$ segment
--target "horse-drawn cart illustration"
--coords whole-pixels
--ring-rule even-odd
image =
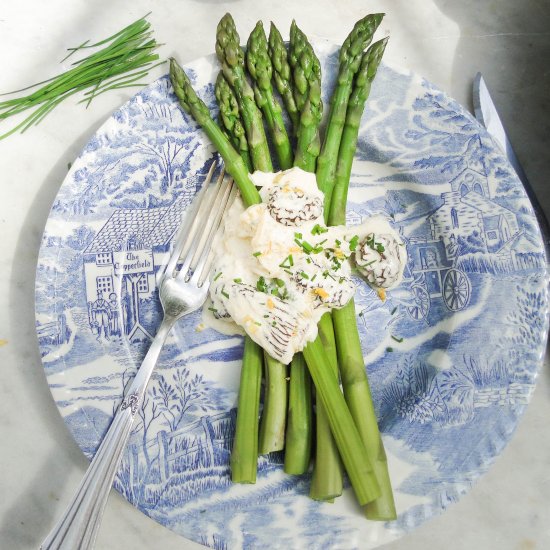
[[[416,321],[427,319],[433,299],[441,298],[447,309],[454,312],[464,309],[470,303],[471,293],[471,283],[466,273],[453,265],[457,247],[452,243],[446,247],[443,240],[431,240],[416,238],[405,239],[408,257],[408,262],[404,271],[403,281],[399,287],[391,292],[389,298],[393,304],[403,306],[408,315]],[[381,303],[375,291],[367,291],[368,303],[362,311],[363,315],[368,311],[376,308]]]
[[[453,267],[456,248],[453,244],[446,247],[443,240],[410,239],[407,244],[408,264],[405,270],[404,282],[410,281],[410,289],[414,299],[414,303],[406,307],[407,313],[414,319],[418,320],[426,317],[430,309],[431,299],[436,298],[442,298],[446,307],[451,311],[458,311],[463,309],[468,305],[471,295],[471,283],[466,273],[459,269]]]

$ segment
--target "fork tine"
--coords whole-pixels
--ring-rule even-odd
[[[182,278],[187,278],[187,273],[195,261],[202,248],[202,244],[206,236],[213,221],[211,214],[215,206],[223,195],[227,185],[227,180],[224,181],[225,171],[222,170],[215,185],[213,185],[199,212],[197,212],[196,219],[196,230],[193,234],[189,236],[188,242],[182,251],[180,268],[176,277]]]
[[[222,219],[222,217],[228,206],[232,202],[230,198],[235,197],[236,191],[234,188],[232,179],[228,179],[227,186],[221,199],[217,204],[217,208],[214,214],[213,221],[208,234],[203,244],[196,264],[192,264],[193,274],[190,281],[200,286],[199,281],[201,281],[203,274],[207,274],[206,265],[209,258],[213,241],[216,235]]]
[[[202,205],[217,165],[217,161],[215,159],[210,168],[200,191],[185,218],[184,222],[181,226],[175,240],[172,252],[168,262],[161,274],[162,279],[166,274],[171,277],[183,252],[191,240],[192,236],[195,232],[196,223],[195,223]]]
[[[220,209],[217,222],[210,241],[203,251],[204,259],[201,258],[203,264],[197,267],[193,275],[193,279],[197,284],[198,286],[202,286],[208,277],[209,273],[211,269],[214,256],[211,249],[212,245],[222,221],[225,212],[233,203],[238,193],[237,187],[233,185],[229,196],[224,207]],[[197,278],[195,278],[195,273],[197,273]]]

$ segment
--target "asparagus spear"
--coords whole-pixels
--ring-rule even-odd
[[[255,483],[257,471],[258,443],[258,421],[262,366],[262,349],[247,336],[245,340],[240,380],[235,436],[230,459],[232,481],[236,483]]]
[[[319,125],[321,121],[323,106],[321,98],[321,69],[319,61],[313,49],[306,36],[293,21],[291,26],[290,35],[289,62],[292,69],[294,88],[294,97],[297,108],[300,113],[299,124],[297,130],[297,141],[294,165],[311,172],[315,171],[316,161],[320,151]]]
[[[245,132],[239,112],[238,104],[234,94],[222,73],[223,72],[219,72],[215,85],[215,94],[220,111],[220,121],[234,147],[238,150],[249,171],[253,170],[252,164]]]
[[[280,169],[285,170],[292,166],[293,156],[292,150],[283,120],[281,106],[273,94],[272,79],[273,68],[268,51],[268,44],[262,22],[259,21],[250,35],[247,45],[246,60],[249,73],[255,82],[254,91],[257,103],[263,113],[275,147]]]
[[[343,129],[337,161],[336,173],[333,179],[335,181],[333,195],[330,205],[328,220],[330,225],[336,225],[345,224],[346,218],[346,208],[348,189],[354,155],[356,149],[360,124],[365,104],[370,92],[372,82],[375,76],[389,38],[385,38],[371,45],[363,55],[354,83],[354,89],[350,96]]]
[[[303,355],[316,388],[317,396],[325,408],[333,435],[359,504],[363,505],[377,498],[380,494],[380,489],[372,468],[369,458],[354,421],[344,399],[325,352],[319,336],[315,341],[309,343],[303,350]]]
[[[254,92],[247,79],[245,73],[244,54],[240,45],[240,39],[232,17],[228,12],[220,21],[217,28],[216,41],[216,53],[221,65],[224,76],[232,88],[237,99],[245,129],[253,165],[255,169],[268,172],[272,171],[272,166],[270,154],[262,121],[262,116],[255,102]]]
[[[233,177],[239,188],[244,202],[247,206],[261,202],[261,198],[254,184],[250,179],[248,171],[243,160],[216,123],[212,118],[207,106],[196,94],[187,75],[172,57],[170,63],[170,76],[173,88],[181,106],[185,112],[189,113],[203,129],[223,158],[226,171]]]
[[[316,449],[315,462],[309,496],[316,500],[331,501],[336,497],[342,494],[343,486],[343,480],[342,465],[338,450],[331,431],[328,416],[323,403],[318,399],[316,411]],[[327,313],[322,316],[318,326],[319,330],[319,337],[331,366],[334,379],[338,382],[338,372],[337,355],[334,331],[331,314]]]
[[[311,455],[312,437],[313,431],[312,427],[313,421],[312,396],[311,378],[307,369],[303,355],[300,353],[295,355],[292,361],[290,381],[288,415],[285,446],[284,469],[285,473],[300,475],[308,471]]]
[[[266,454],[275,451],[282,450],[285,446],[285,433],[288,389],[287,384],[287,367],[264,352],[265,380],[265,388],[264,407],[260,424],[259,447],[259,454]]]
[[[222,18],[218,24],[216,35],[216,53],[221,64],[223,73],[235,93],[244,125],[254,169],[266,172],[271,172],[273,167],[262,120],[262,114],[255,103],[254,92],[246,77],[245,70],[244,54],[241,48],[239,36],[232,17],[228,12]],[[280,441],[284,441],[284,433],[280,436],[280,426],[284,427],[286,415],[286,401],[280,400],[280,395],[286,395],[286,379],[280,377],[281,371],[285,366],[271,358],[264,363],[271,382],[269,388],[267,405],[262,416],[261,435],[261,452],[268,452],[280,449]],[[279,397],[275,399],[268,399],[271,395]]]
[[[245,342],[239,397],[239,405],[236,430],[231,459],[232,477],[234,482],[254,483],[256,478],[257,462],[259,391],[261,380],[262,349],[247,336]],[[226,171],[233,177],[239,188],[244,204],[248,206],[262,202],[261,198],[249,175],[248,171],[242,158],[237,152],[212,118],[207,107],[194,91],[186,74],[173,58],[170,61],[170,76],[173,88],[182,108],[199,123],[223,158]]]
[[[292,69],[295,103],[299,113],[299,123],[297,127],[297,144],[294,165],[314,173],[320,146],[319,127],[322,115],[321,86],[321,73],[320,64],[306,36],[293,20],[290,33],[289,63]],[[317,500],[330,500],[341,494],[343,487],[341,465],[336,444],[333,438],[324,404],[319,399],[317,403],[316,433],[317,437],[316,457],[310,493],[311,497]],[[326,323],[321,322],[319,326],[320,336],[323,341],[334,341],[332,326],[328,327]],[[335,382],[337,380],[337,368],[336,359],[334,355],[329,362]],[[296,384],[294,392],[305,392],[306,388]],[[294,361],[291,367],[291,385],[294,371]]]
[[[325,220],[328,219],[329,210],[339,148],[346,115],[348,100],[352,89],[354,76],[359,68],[364,49],[370,44],[372,38],[382,19],[384,14],[368,14],[356,23],[340,49],[339,58],[339,69],[336,87],[331,98],[327,127],[321,152],[319,157],[316,176],[319,188],[325,193]]]
[[[333,312],[338,358],[345,398],[371,460],[381,491],[381,496],[365,506],[366,517],[370,519],[388,521],[396,518],[396,512],[385,452],[378,426],[370,389],[364,366],[362,351],[356,324],[355,307],[353,300],[343,308]],[[340,148],[336,173],[336,180],[329,217],[329,224],[345,224],[345,207],[353,158],[357,143],[360,121],[369,92],[387,43],[387,38],[374,43],[363,56],[360,68],[356,76],[353,91],[350,96]]]
[[[285,44],[279,31],[273,23],[271,23],[268,41],[268,49],[273,69],[273,78],[276,87],[283,100],[287,112],[295,130],[297,129],[299,122],[299,113],[294,99],[291,73],[291,69],[288,60],[288,53]]]
[[[315,171],[316,161],[320,148],[319,127],[322,114],[321,89],[321,73],[320,64],[306,36],[293,21],[291,26],[289,60],[293,71],[294,93],[295,102],[300,115],[297,131],[298,141],[294,165],[310,172]],[[317,500],[331,500],[343,492],[342,470],[337,448],[329,425],[328,416],[323,403],[319,399],[317,405],[316,432],[317,438],[316,457],[310,493],[311,497]],[[319,335],[324,344],[334,343],[334,335],[330,316],[324,316],[319,325]],[[332,345],[334,353],[330,358],[329,364],[332,368],[334,379],[338,379],[335,349]],[[293,371],[291,366],[291,384]]]

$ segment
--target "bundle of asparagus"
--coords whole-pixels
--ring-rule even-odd
[[[340,49],[338,80],[332,96],[328,123],[322,147],[319,129],[323,110],[321,98],[321,69],[319,61],[305,34],[292,22],[288,49],[277,28],[272,23],[268,39],[260,21],[252,31],[244,53],[232,16],[226,13],[217,26],[216,51],[221,68],[215,87],[223,130],[214,122],[207,107],[194,91],[186,74],[173,58],[170,65],[171,82],[182,108],[200,124],[224,160],[226,170],[237,182],[245,207],[262,201],[249,175],[250,170],[272,171],[273,167],[264,123],[273,146],[278,167],[284,170],[293,165],[316,174],[318,186],[325,194],[325,218],[330,225],[344,224],[349,180],[363,109],[388,39],[369,45],[384,15],[371,14],[358,21]],[[319,324],[319,336],[292,359],[290,369],[273,359],[247,336],[245,342],[239,394],[236,430],[231,459],[233,482],[255,483],[258,453],[264,454],[285,448],[285,472],[292,474],[302,474],[309,470],[313,437],[313,400],[315,396],[316,451],[310,495],[313,499],[331,501],[342,493],[342,465],[346,472],[359,502],[369,519],[392,520],[396,515],[385,455],[367,378],[357,329],[354,305],[352,301],[343,308],[324,315]],[[262,369],[265,373],[265,393],[261,424],[259,418]],[[280,97],[292,125],[289,131],[284,127]],[[296,144],[293,152],[289,135],[295,137]]]

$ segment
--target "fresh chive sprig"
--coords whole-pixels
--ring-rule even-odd
[[[161,45],[154,39],[150,24],[144,16],[107,38],[90,45],[89,40],[74,48],[69,48],[69,53],[63,61],[81,50],[96,48],[102,48],[74,62],[70,69],[51,78],[12,92],[0,94],[0,96],[14,95],[29,91],[26,95],[21,95],[0,102],[0,123],[4,120],[31,110],[30,114],[8,131],[0,135],[0,140],[18,131],[23,132],[42,121],[52,110],[69,97],[79,92],[84,92],[84,98],[79,101],[88,107],[93,99],[110,90],[147,85],[140,81],[147,76],[148,71],[161,64],[158,54],[153,52]]]

